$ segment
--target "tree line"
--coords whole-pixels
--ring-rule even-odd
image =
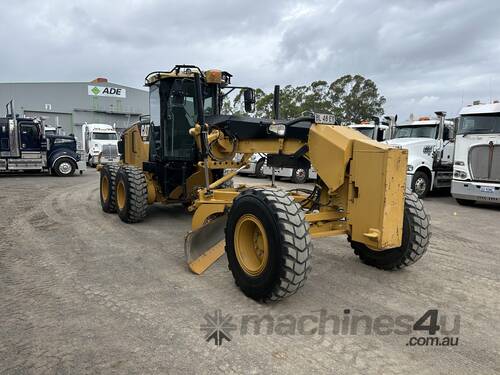
[[[296,86],[288,85],[281,88],[280,97],[280,118],[285,119],[290,119],[313,113],[328,113],[333,114],[342,121],[348,123],[358,123],[364,120],[369,120],[375,116],[380,116],[384,113],[383,106],[386,101],[385,97],[379,94],[376,84],[371,80],[359,75],[345,75],[330,83],[323,80],[314,81],[310,85]],[[253,116],[258,117],[271,118],[273,114],[273,101],[274,93],[267,93],[258,87],[255,91],[256,104]],[[223,103],[222,112],[226,114],[245,115],[243,96],[243,92],[241,91],[232,98],[226,97]]]

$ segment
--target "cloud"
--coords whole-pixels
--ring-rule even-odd
[[[478,99],[500,98],[500,72],[497,67],[500,56],[500,29],[496,26],[500,11],[500,2],[493,0],[477,3],[464,0],[417,1],[395,0],[382,3],[365,0],[338,1],[318,0],[270,1],[256,0],[249,2],[193,0],[189,3],[157,0],[135,1],[45,1],[23,0],[0,5],[0,30],[3,37],[3,57],[0,61],[0,81],[82,81],[105,75],[114,82],[140,87],[146,74],[153,70],[168,69],[176,63],[195,63],[205,68],[219,67],[235,74],[234,82],[271,89],[274,84],[304,84],[320,79],[331,81],[344,74],[361,74],[375,81],[380,91],[387,99],[386,113],[398,113],[401,119],[411,113],[426,115],[441,109],[455,115],[462,105]]]

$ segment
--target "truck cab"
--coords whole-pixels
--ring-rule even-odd
[[[80,157],[76,151],[76,140],[74,137],[54,135],[47,135],[42,121],[37,118],[19,117],[15,115],[13,101],[6,105],[7,111],[6,117],[0,119],[0,171],[48,171],[60,176],[70,176],[78,169],[82,172],[85,168],[85,164],[80,161]]]
[[[388,137],[388,133],[389,126],[384,124],[379,124],[381,125],[370,123],[362,123],[360,124],[352,124],[347,127],[357,130],[366,136],[372,139],[376,140],[380,142],[385,141]]]
[[[492,203],[500,203],[500,103],[482,104],[478,102],[463,108],[460,113],[456,139],[453,177],[451,193],[460,205],[471,205],[478,201]]]
[[[117,133],[112,125],[95,123],[89,124],[85,123],[82,127],[82,136],[86,159],[88,165],[94,167],[98,164],[116,163],[119,161],[118,148],[118,137]]]
[[[443,112],[436,112],[437,118],[422,117],[415,121],[411,121],[405,124],[397,124],[391,131],[391,138],[387,142],[388,144],[408,149],[407,182],[407,187],[414,191],[420,198],[424,197],[431,191],[437,188],[450,188],[453,171],[453,158],[455,145],[454,140],[454,121],[444,119],[447,113]]]

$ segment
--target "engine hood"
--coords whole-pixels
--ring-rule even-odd
[[[403,148],[408,148],[414,146],[424,146],[428,145],[433,146],[436,144],[436,140],[432,138],[395,138],[397,139],[393,139],[386,141],[387,144],[396,146],[400,146]]]

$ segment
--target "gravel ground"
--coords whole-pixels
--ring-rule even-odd
[[[82,176],[60,178],[40,175],[0,177],[0,373],[117,373],[253,373],[472,374],[500,374],[500,296],[500,274],[499,207],[460,207],[446,194],[431,196],[424,203],[432,218],[433,234],[429,251],[416,265],[398,272],[384,272],[363,265],[352,252],[345,238],[314,239],[313,268],[305,287],[295,295],[279,303],[263,305],[248,299],[236,288],[224,257],[202,276],[191,275],[184,262],[183,239],[190,226],[190,219],[181,206],[152,206],[146,221],[133,225],[123,224],[117,216],[103,213],[98,202],[98,175],[91,170]],[[424,332],[399,334],[373,327],[371,334],[334,332],[328,323],[323,334],[313,331],[320,326],[312,319],[332,314],[343,320],[363,315],[374,321],[392,321],[406,315],[416,319],[430,309],[437,309],[442,330],[451,328],[459,317],[459,326],[447,335],[459,339],[457,346],[407,346],[411,336],[426,337]],[[218,310],[230,320],[225,329],[233,338],[219,346],[207,341],[200,327]],[[271,335],[262,325],[260,334],[245,333],[240,326],[252,313],[273,320]],[[434,336],[443,339],[443,330]],[[257,181],[240,177],[239,181]]]

